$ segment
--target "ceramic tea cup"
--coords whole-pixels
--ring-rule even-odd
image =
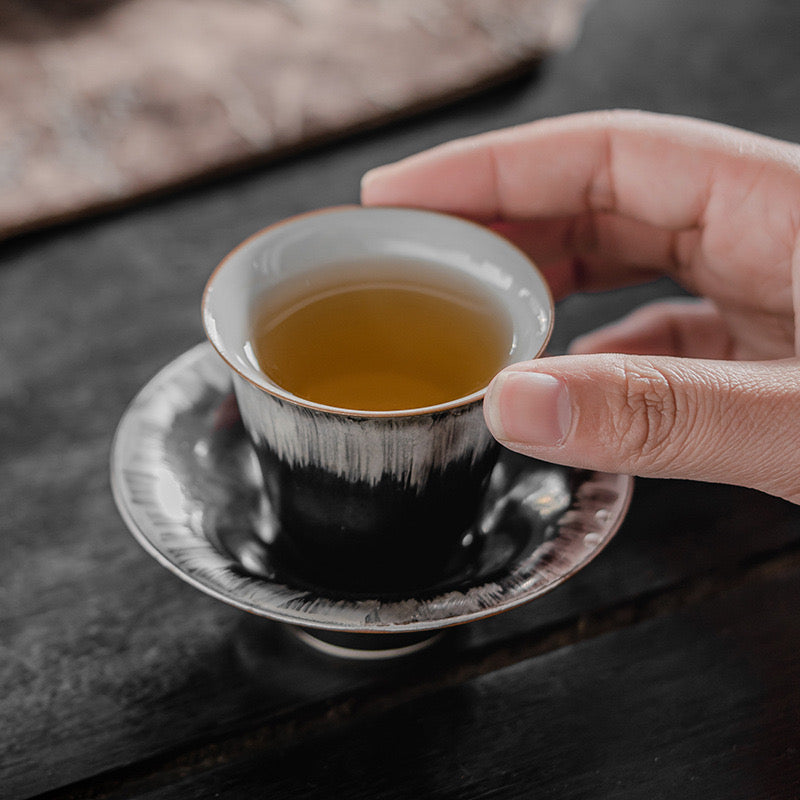
[[[446,272],[450,280],[479,286],[506,314],[511,331],[506,355],[498,367],[539,356],[547,344],[553,325],[553,302],[545,281],[530,260],[511,243],[482,226],[440,213],[398,208],[363,208],[355,206],[320,210],[285,220],[250,237],[223,260],[208,281],[201,306],[207,337],[230,368],[243,422],[260,462],[265,491],[277,522],[276,543],[297,574],[317,586],[344,593],[410,593],[436,581],[473,525],[499,448],[485,426],[481,405],[488,382],[467,394],[426,406],[393,410],[350,409],[306,399],[278,384],[262,368],[253,350],[254,304],[285,286],[330,271],[329,279],[343,263],[367,263],[370,276],[401,260],[432,265]]]

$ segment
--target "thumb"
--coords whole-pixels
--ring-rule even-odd
[[[496,438],[511,449],[548,461],[583,468],[655,477],[680,478],[729,483],[756,488],[800,504],[800,361],[744,362],[602,354],[551,357],[513,365],[496,376],[487,392],[484,407],[487,424]]]

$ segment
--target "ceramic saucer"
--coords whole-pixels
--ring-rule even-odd
[[[258,465],[238,417],[226,366],[205,342],[173,361],[144,386],[121,418],[112,447],[111,480],[115,500],[128,527],[146,551],[188,583],[237,608],[296,627],[302,637],[331,652],[393,655],[418,649],[441,629],[492,615],[527,602],[553,589],[591,561],[612,538],[628,509],[633,480],[627,476],[567,469],[504,452],[495,469],[479,524],[465,535],[461,548],[439,582],[402,596],[343,595],[305,579],[300,569],[281,560],[274,519],[261,487]],[[377,633],[396,634],[392,637],[362,636]],[[352,634],[361,634],[354,646]]]

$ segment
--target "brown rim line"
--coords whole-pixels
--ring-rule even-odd
[[[235,373],[259,390],[294,405],[325,413],[362,418],[393,418],[430,415],[463,407],[482,401],[489,385],[469,395],[436,405],[410,409],[379,411],[348,409],[330,406],[303,399],[279,387],[255,380],[243,372],[227,357],[218,344],[216,331],[210,331],[206,323],[209,290],[218,273],[231,258],[242,249],[269,231],[309,217],[357,209],[368,211],[372,209],[377,210],[411,211],[458,221],[476,228],[489,235],[501,240],[511,249],[517,251],[531,266],[540,277],[546,292],[549,324],[540,349],[527,360],[535,360],[543,354],[551,337],[554,326],[555,306],[552,292],[544,276],[530,257],[514,243],[486,226],[469,219],[448,213],[416,207],[392,206],[364,206],[356,204],[345,204],[312,210],[285,218],[263,228],[249,236],[226,255],[214,269],[206,282],[201,299],[201,320],[207,338],[216,352]]]

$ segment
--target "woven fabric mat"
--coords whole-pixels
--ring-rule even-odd
[[[0,238],[127,202],[209,175],[267,160],[338,135],[373,126],[463,96],[524,71],[548,51],[568,41],[575,32],[585,0],[0,0]]]

